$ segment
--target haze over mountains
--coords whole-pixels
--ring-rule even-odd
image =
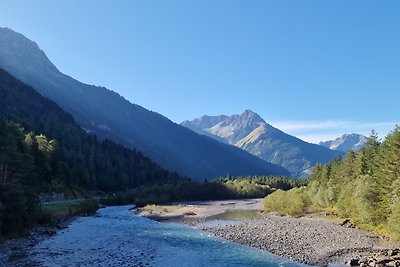
[[[323,142],[320,142],[319,145],[326,147],[332,150],[334,150],[346,152],[350,149],[357,151],[363,148],[366,143],[368,138],[365,136],[361,134],[351,133],[353,134],[345,134],[340,137],[336,138],[336,139]]]
[[[288,169],[293,176],[300,177],[308,175],[316,163],[325,163],[329,162],[338,155],[344,154],[339,151],[334,151],[322,146],[305,142],[295,137],[285,133],[267,123],[257,114],[250,110],[245,110],[242,114],[229,116],[224,115],[216,116],[205,116],[189,121],[184,121],[181,125],[187,127],[200,134],[208,135],[220,141],[234,145],[255,155],[269,162],[280,165]]]
[[[214,140],[208,137],[196,134],[182,126],[176,124],[160,114],[149,111],[142,107],[131,103],[118,94],[103,87],[99,87],[82,83],[60,72],[45,55],[38,45],[22,35],[7,28],[0,28],[0,66],[25,83],[31,86],[41,94],[51,99],[72,115],[82,128],[89,132],[95,133],[100,139],[108,138],[129,147],[137,148],[161,166],[198,180],[206,178],[214,178],[228,174],[233,176],[244,175],[288,175],[288,171],[279,166],[268,163],[240,149]]]
[[[98,141],[96,137],[87,133],[79,127],[71,115],[62,110],[56,103],[42,96],[35,90],[21,82],[0,68],[0,176],[1,185],[7,184],[7,180],[11,183],[20,183],[29,187],[36,192],[57,192],[72,195],[80,195],[83,190],[99,190],[103,192],[116,192],[143,185],[182,181],[178,174],[164,170],[136,150],[128,149],[109,140]],[[7,166],[6,171],[1,166]],[[0,191],[2,195],[4,191]]]

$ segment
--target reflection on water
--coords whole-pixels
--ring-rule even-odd
[[[32,250],[30,257],[39,266],[178,266],[182,267],[190,266],[304,266],[262,251],[242,245],[232,243],[216,237],[211,236],[205,232],[177,224],[156,222],[138,216],[128,211],[128,206],[102,208],[96,217],[87,217],[77,219],[66,229],[36,245]]]
[[[260,217],[260,215],[259,210],[232,210],[211,216],[207,219],[212,220],[232,220],[251,219],[255,219]]]

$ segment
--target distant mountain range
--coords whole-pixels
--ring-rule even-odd
[[[359,134],[353,133],[351,134],[345,134],[340,137],[336,138],[336,139],[323,142],[320,142],[319,145],[326,147],[332,150],[334,150],[346,152],[350,149],[357,151],[363,148],[366,143],[368,139],[366,136]]]
[[[233,145],[249,152],[268,162],[280,165],[289,170],[292,175],[296,177],[308,176],[316,163],[325,163],[329,162],[338,155],[344,155],[339,151],[334,151],[322,146],[305,142],[293,136],[289,135],[265,122],[259,115],[250,110],[246,110],[242,114],[229,116],[224,115],[216,116],[205,116],[189,121],[185,121],[180,124],[198,133],[212,137],[220,141]]]
[[[288,171],[280,166],[266,162],[238,148],[214,140],[206,136],[196,134],[182,126],[178,125],[161,115],[131,103],[118,94],[103,87],[99,87],[82,83],[60,72],[45,55],[35,42],[31,41],[22,35],[7,28],[0,28],[0,67],[4,69],[23,82],[31,86],[42,95],[56,102],[62,109],[71,114],[81,127],[103,139],[107,138],[129,147],[138,149],[161,166],[169,170],[173,170],[197,180],[228,175],[236,176],[241,175],[289,175]]]

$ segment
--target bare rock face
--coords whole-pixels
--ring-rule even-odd
[[[367,141],[367,137],[364,137],[366,136],[359,134],[354,133],[350,134],[345,134],[333,140],[322,142],[319,143],[319,145],[329,148],[329,149],[334,150],[346,152],[350,149],[357,151],[364,147]]]
[[[242,149],[268,162],[280,165],[289,170],[292,176],[297,177],[307,176],[311,173],[313,166],[317,163],[323,163],[330,162],[335,156],[344,154],[340,151],[333,151],[329,149],[315,144],[311,144],[289,135],[283,132],[269,124],[256,113],[250,110],[246,110],[240,115],[233,115],[205,116],[189,121],[183,121],[182,125],[196,132],[213,138],[219,141],[233,145]]]

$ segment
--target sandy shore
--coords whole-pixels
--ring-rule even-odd
[[[253,210],[262,208],[262,199],[252,199],[250,200],[218,201],[175,203],[170,205],[154,206],[147,208],[137,209],[136,213],[142,216],[161,221],[181,223],[204,230],[229,240],[265,250],[292,260],[312,265],[324,266],[333,263],[343,264],[355,259],[360,259],[359,264],[364,263],[371,266],[390,266],[385,264],[379,265],[380,261],[390,262],[385,255],[392,252],[395,246],[378,235],[373,233],[340,225],[343,220],[327,219],[320,215],[315,215],[307,217],[295,218],[286,216],[282,217],[271,214],[262,214],[257,218],[239,218],[227,221],[215,219],[215,215],[228,211],[237,210]]]
[[[193,226],[197,226],[201,223],[206,221],[208,217],[232,210],[261,210],[262,206],[262,199],[249,199],[247,200],[239,200],[217,201],[200,201],[186,202],[172,203],[169,205],[148,206],[144,208],[139,208],[135,210],[138,215],[159,221],[174,222]]]

